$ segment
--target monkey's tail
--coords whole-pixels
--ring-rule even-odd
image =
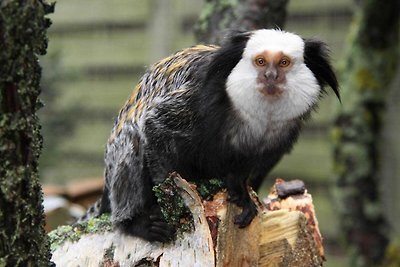
[[[99,199],[91,206],[89,208],[84,215],[77,219],[75,223],[73,224],[84,222],[90,219],[90,218],[97,217],[105,213],[109,213],[111,212],[110,203],[108,196],[108,190],[105,186],[102,197]]]

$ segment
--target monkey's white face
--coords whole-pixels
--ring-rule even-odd
[[[258,30],[253,33],[248,41],[243,53],[242,59],[237,64],[228,77],[227,82],[227,92],[233,104],[243,120],[247,122],[251,128],[266,128],[270,122],[282,122],[296,118],[306,113],[315,104],[318,99],[321,89],[311,70],[304,64],[304,42],[301,37],[294,34],[276,30]]]

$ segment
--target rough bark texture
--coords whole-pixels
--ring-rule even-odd
[[[52,11],[53,6],[39,0],[26,1],[18,0],[2,0],[0,4],[0,143],[0,266],[48,266],[50,256],[48,246],[48,242],[43,229],[44,219],[43,215],[41,187],[38,180],[38,159],[42,144],[39,125],[36,112],[40,105],[38,98],[40,91],[39,85],[41,73],[41,69],[38,62],[38,55],[45,54],[47,46],[46,31],[51,22],[44,16]]]
[[[333,133],[335,145],[334,155],[335,159],[335,167],[338,178],[338,185],[337,196],[341,203],[341,220],[344,232],[354,254],[352,266],[372,266],[381,262],[388,242],[387,227],[382,211],[380,198],[379,155],[378,146],[381,140],[382,119],[385,106],[385,99],[387,95],[390,83],[395,73],[397,62],[400,2],[396,0],[381,1],[377,0],[363,0],[357,14],[351,31],[341,80],[343,104],[337,117]]]
[[[197,27],[196,34],[198,41],[206,43],[220,44],[228,29],[237,30],[253,30],[263,28],[282,28],[286,17],[286,6],[289,0],[206,0]]]
[[[233,223],[235,216],[240,212],[240,208],[227,201],[227,193],[224,189],[204,199],[199,196],[199,187],[188,183],[177,174],[173,174],[168,182],[162,184],[157,190],[161,190],[167,195],[170,202],[184,202],[176,208],[188,207],[192,220],[186,217],[179,220],[181,225],[186,225],[189,220],[194,224],[184,232],[180,232],[174,242],[166,244],[156,242],[150,243],[138,238],[123,235],[117,231],[112,231],[109,215],[103,215],[99,218],[95,218],[74,227],[68,226],[60,227],[49,234],[52,241],[53,261],[59,266],[219,266],[239,267],[246,266],[293,266],[300,267],[321,266],[324,258],[322,244],[315,215],[311,196],[305,192],[288,196],[284,199],[280,198],[274,189],[266,200],[267,206],[263,205],[253,192],[252,197],[257,204],[260,213],[253,219],[250,225],[242,229]],[[165,214],[168,218],[170,213],[177,213],[172,211]],[[281,179],[277,183],[285,183]]]

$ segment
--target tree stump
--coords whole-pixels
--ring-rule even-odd
[[[278,179],[268,198],[262,203],[252,190],[251,195],[258,207],[259,213],[248,227],[241,229],[233,223],[235,216],[240,212],[240,208],[227,201],[227,193],[224,189],[213,195],[212,199],[203,200],[194,186],[175,174],[172,177],[180,196],[192,215],[192,230],[177,234],[177,239],[169,244],[153,243],[147,242],[139,238],[127,236],[113,230],[108,216],[90,219],[84,226],[73,226],[62,227],[49,234],[52,240],[53,261],[59,266],[230,266],[321,266],[324,259],[322,244],[314,211],[311,198],[304,188],[299,189],[298,182],[288,182]],[[280,195],[282,186],[294,185],[295,190],[289,191],[288,195]]]

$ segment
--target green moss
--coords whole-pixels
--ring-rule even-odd
[[[196,184],[197,186],[197,190],[200,195],[202,198],[203,199],[208,199],[223,188],[225,187],[225,185],[223,181],[219,179],[212,179],[210,180],[204,180],[200,181]]]
[[[386,250],[385,255],[384,263],[381,265],[384,267],[395,267],[400,266],[400,240],[396,239],[389,244]]]
[[[61,226],[56,229],[52,231],[48,234],[50,241],[51,246],[50,248],[53,253],[61,244],[67,241],[75,242],[79,240],[83,234],[90,234],[106,232],[112,230],[112,224],[110,220],[110,214],[103,214],[101,216],[89,219],[90,220],[71,226],[72,225]]]
[[[343,69],[341,82],[343,105],[337,117],[335,129],[332,135],[334,142],[335,172],[338,178],[337,199],[341,201],[339,207],[342,232],[347,233],[349,251],[352,256],[352,266],[377,266],[382,259],[383,253],[389,239],[386,233],[386,225],[379,196],[380,174],[377,168],[380,166],[379,143],[381,139],[380,133],[383,122],[382,118],[388,91],[388,85],[392,79],[397,62],[398,38],[390,38],[398,35],[398,14],[394,14],[394,2],[398,6],[400,2],[390,1],[382,5],[381,1],[365,1],[356,15],[354,23],[349,34],[346,54],[346,61]],[[388,19],[391,15],[394,23],[381,24],[382,20]]]
[[[339,127],[332,127],[331,134],[331,139],[333,140],[334,144],[338,144],[340,141],[343,135],[342,129]]]
[[[53,12],[54,6],[47,4],[44,0],[30,1],[16,0],[12,1],[2,1],[0,11],[0,74],[0,178],[0,235],[7,243],[1,242],[0,253],[3,257],[0,261],[1,266],[49,266],[50,255],[48,245],[48,241],[43,228],[44,222],[41,187],[38,181],[38,160],[42,146],[42,138],[40,134],[40,125],[36,112],[43,104],[39,101],[41,70],[38,60],[38,55],[45,55],[47,46],[47,29],[51,23],[46,14]]]
[[[177,233],[181,233],[192,230],[194,226],[193,217],[189,209],[185,204],[180,194],[181,189],[177,187],[171,176],[162,183],[154,187],[153,190],[157,198],[157,201],[160,206],[161,210],[166,221],[177,229]]]
[[[377,90],[381,88],[381,84],[379,82],[375,77],[374,73],[372,73],[370,69],[365,68],[361,68],[356,72],[355,77],[355,79],[357,83],[357,88],[360,90]]]
[[[223,8],[231,8],[237,6],[239,2],[238,0],[220,0],[220,7]]]
[[[165,220],[176,228],[178,234],[181,233],[193,230],[194,224],[192,215],[189,209],[185,204],[183,199],[181,196],[181,190],[175,183],[172,177],[169,177],[162,183],[153,188]],[[101,233],[103,232],[112,231],[112,225],[109,214],[104,214],[98,217],[92,218],[87,221],[74,225],[61,226],[49,233],[48,235],[50,239],[51,247],[51,251],[55,251],[62,244],[67,241],[75,242],[80,240],[81,236],[87,234]],[[201,182],[198,186],[200,194],[204,198],[208,198],[223,188],[223,181],[216,179],[212,179],[212,180]]]

